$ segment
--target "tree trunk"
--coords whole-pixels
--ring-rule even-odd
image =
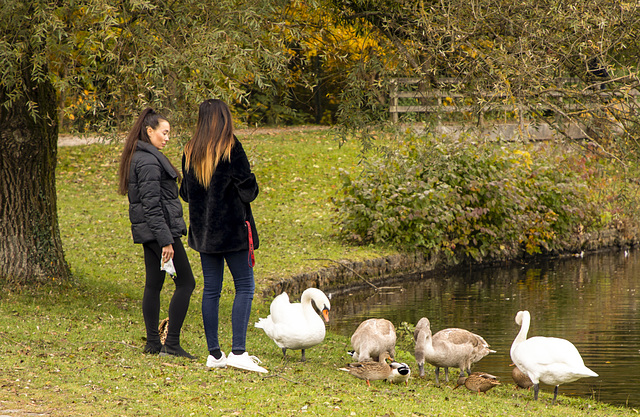
[[[70,269],[64,258],[58,223],[56,198],[55,173],[57,157],[58,124],[56,111],[57,105],[56,91],[45,75],[45,81],[33,82],[29,64],[25,62],[23,76],[26,97],[15,102],[8,108],[0,107],[0,285],[5,283],[26,284],[66,281],[70,278]],[[0,102],[5,102],[8,92],[0,87]],[[36,115],[28,109],[37,107]]]

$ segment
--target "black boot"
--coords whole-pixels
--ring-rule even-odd
[[[157,326],[151,319],[151,323],[146,323],[147,331],[147,341],[143,351],[144,353],[153,354],[159,354],[163,346],[161,342],[160,337]]]
[[[163,346],[160,342],[159,338],[156,343],[148,341],[147,342],[145,346],[143,351],[144,353],[153,354],[158,354],[160,353]]]
[[[170,356],[185,357],[189,359],[196,359],[196,357],[192,355],[183,349],[179,344],[174,346],[170,346],[165,343],[165,345],[163,345],[159,355],[162,356]]]
[[[166,339],[164,344],[160,352],[160,356],[172,356],[185,357],[191,359],[196,359],[196,357],[192,355],[183,349],[180,345],[180,340],[179,336],[180,332],[180,328],[177,329],[173,328],[171,320],[169,320],[169,327]]]

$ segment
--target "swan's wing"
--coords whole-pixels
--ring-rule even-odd
[[[290,304],[288,293],[284,292],[279,295],[275,297],[270,306],[270,311],[271,315],[277,314],[282,310],[287,308]]]
[[[491,353],[496,353],[495,350],[490,349],[489,344],[485,340],[485,339],[475,333],[471,333],[472,337],[471,342],[473,346],[472,354],[470,360],[471,358],[471,363],[475,363],[479,361],[486,356]]]
[[[565,363],[577,366],[585,366],[579,353],[573,344],[567,340],[553,337],[543,337],[537,336],[528,339],[521,343],[517,348],[518,352],[525,352],[530,361],[533,360],[542,365],[547,365],[555,363]]]
[[[454,328],[448,328],[440,331],[433,335],[433,344],[445,344],[453,347],[457,350],[462,350],[466,351],[470,354],[473,349],[477,346],[478,342],[474,334],[464,329]]]
[[[396,331],[393,323],[388,320],[384,319],[380,319],[375,322],[375,329],[376,333],[380,335],[380,337],[389,343],[395,345],[396,339]]]
[[[290,303],[288,295],[284,292],[273,300],[270,306],[270,315],[274,324],[279,325],[286,323],[293,326],[300,325],[299,323],[304,323],[302,304],[298,303]]]
[[[290,309],[289,296],[284,292],[275,297],[270,306],[270,312],[272,313],[265,318],[261,318],[255,323],[254,327],[263,329],[269,338],[270,338],[281,348],[285,347],[282,342],[281,330],[278,325],[282,320],[287,318],[287,311]]]
[[[477,362],[489,353],[489,351],[479,347],[480,343],[476,335],[464,329],[454,328],[448,328],[440,331],[433,335],[432,343],[435,351],[438,352],[442,364],[447,363],[452,364],[448,366],[457,366],[463,369],[469,369],[473,363]]]
[[[447,328],[449,329],[444,329],[438,332],[433,336],[434,340],[441,340],[456,345],[465,345],[474,350],[485,354],[496,352],[489,349],[489,344],[480,336],[467,330],[458,328]]]
[[[448,328],[439,331],[432,336],[434,340],[446,341],[447,343],[458,344],[462,344],[467,343],[469,338],[468,336],[469,332],[463,329],[453,328]]]
[[[255,327],[265,329],[265,330],[273,328],[274,324],[280,320],[281,320],[281,317],[286,317],[286,312],[290,304],[288,295],[284,292],[279,295],[275,297],[270,306],[270,315],[266,318],[260,318],[258,322],[255,323]]]
[[[490,346],[483,337],[477,334],[473,333],[470,334],[473,336],[474,341],[474,345],[478,350],[489,349]],[[496,351],[491,351],[494,352]]]
[[[354,350],[358,353],[358,357],[361,361],[379,357],[379,355],[386,351],[395,357],[395,351],[396,335],[395,328],[391,322],[385,319],[369,319],[362,322],[351,337],[351,343]]]
[[[303,311],[302,307],[298,302],[293,304],[282,304],[278,309],[273,311],[271,315],[272,315],[274,323],[279,324],[284,324],[300,326],[305,323]]]

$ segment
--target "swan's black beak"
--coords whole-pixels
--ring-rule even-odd
[[[325,322],[329,322],[329,311],[326,307],[322,309],[322,314],[325,320]]]

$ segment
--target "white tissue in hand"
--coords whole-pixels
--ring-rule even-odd
[[[172,276],[176,275],[176,271],[172,260],[171,258],[169,261],[162,264],[161,266],[161,270],[163,270],[170,274]]]

